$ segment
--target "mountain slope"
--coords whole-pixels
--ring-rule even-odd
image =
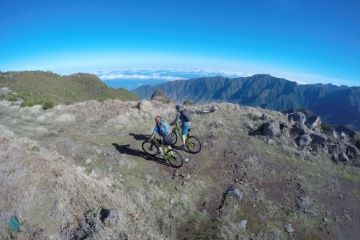
[[[339,125],[343,125],[351,127],[351,128],[360,130],[360,88],[351,87],[347,89],[341,90],[327,95],[319,99],[312,107],[313,110],[324,117],[326,121]]]
[[[250,136],[249,131],[262,123],[262,114],[269,119],[288,122],[283,114],[265,109],[246,107],[227,103],[191,106],[191,110],[196,111],[213,106],[217,109],[209,115],[194,114],[192,133],[200,138],[203,144],[202,152],[195,155],[180,151],[183,156],[189,159],[182,168],[172,169],[164,161],[144,155],[140,147],[153,127],[155,115],[161,114],[167,121],[174,117],[174,105],[148,101],[143,109],[137,109],[137,102],[125,102],[117,100],[107,100],[102,102],[90,101],[67,105],[60,105],[44,112],[39,106],[19,108],[6,101],[0,101],[0,210],[0,239],[215,239],[287,239],[291,238],[304,239],[358,239],[359,234],[360,214],[360,175],[359,168],[334,164],[325,154],[319,154],[281,143],[277,138],[271,139]],[[6,222],[14,215],[20,220],[24,230],[11,233]],[[113,222],[108,223],[102,220],[103,209],[111,210]],[[289,234],[285,227],[291,224],[295,232]]]
[[[342,108],[354,110],[354,115],[357,116],[360,112],[358,109],[360,106],[357,93],[360,88],[351,88],[354,90],[350,92],[348,87],[325,84],[300,85],[294,82],[264,74],[260,74],[249,77],[245,77],[232,79],[220,77],[202,78],[196,79],[175,81],[153,86],[141,86],[133,91],[140,97],[147,99],[156,88],[163,90],[165,94],[177,101],[191,100],[195,102],[218,101],[226,101],[251,106],[257,106],[282,111],[290,109],[308,108],[318,114],[325,119],[331,124],[336,124],[343,122],[356,129],[360,130],[360,124],[349,114],[336,115],[337,109],[331,107],[332,103],[332,94],[338,93],[337,98],[343,97],[341,101],[343,103]],[[347,97],[345,93],[350,94],[351,102],[345,100]],[[323,106],[326,106],[327,111],[320,111]],[[321,100],[321,107],[317,102]]]
[[[62,76],[50,72],[34,71],[25,71],[21,72],[0,72],[0,87],[6,87],[16,92],[16,96],[20,98],[25,98],[25,102],[27,102],[31,105],[47,100],[52,100],[55,104],[64,103],[68,104],[81,101],[90,100],[102,100],[110,98],[115,98],[123,100],[134,100],[138,99],[135,95],[123,89],[118,90],[109,88],[95,75],[79,73],[67,76]]]

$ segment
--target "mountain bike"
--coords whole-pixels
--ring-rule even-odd
[[[190,128],[185,137],[185,143],[186,147],[189,152],[194,154],[200,152],[202,146],[200,141],[197,137],[190,135]],[[172,134],[174,140],[171,145],[175,145],[177,142],[179,137],[181,141],[182,136],[182,132],[181,127],[177,124],[179,123],[175,123],[175,127],[173,129],[171,134]]]
[[[161,147],[164,154],[162,158],[166,161],[170,163],[171,166],[178,168],[182,166],[183,164],[183,158],[180,154],[180,153],[173,149],[170,149],[160,144],[158,140],[154,138],[151,142],[146,140],[142,143],[142,148],[146,154],[153,156],[155,156],[160,153],[160,149]]]

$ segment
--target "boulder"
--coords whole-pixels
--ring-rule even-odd
[[[103,224],[108,227],[116,225],[119,219],[119,217],[115,210],[108,209],[104,208],[102,208],[100,212],[100,219]]]
[[[297,141],[296,141],[299,147],[300,145],[301,147],[306,146],[310,144],[312,140],[309,134],[306,133],[302,135],[298,138],[297,137]]]
[[[151,100],[154,101],[168,102],[171,100],[163,93],[164,92],[158,89],[156,89],[151,97]]]
[[[280,134],[280,126],[279,122],[275,120],[276,121],[267,122],[261,125],[260,128],[263,135],[266,135],[272,137],[281,135]]]
[[[301,196],[296,199],[296,204],[298,208],[299,209],[304,210],[308,208],[309,208],[310,204],[310,198],[307,196]]]
[[[294,227],[293,229],[292,224],[285,224],[284,229],[285,227],[286,232],[291,233],[295,232],[294,231]]]
[[[339,155],[338,153],[338,160],[342,162],[348,162],[349,160],[348,156],[343,152],[342,151]]]
[[[346,147],[346,155],[352,159],[356,159],[359,155],[360,157],[360,151],[353,145],[348,144]]]
[[[347,140],[347,136],[345,132],[342,131],[340,134],[340,138],[343,140]]]
[[[285,122],[281,121],[280,124],[280,128],[281,130],[287,128],[288,129],[291,127]]]
[[[326,143],[327,139],[328,139],[326,135],[317,133],[314,133],[310,134],[310,135],[312,139],[313,143],[320,145],[324,145]]]
[[[148,112],[152,110],[152,106],[151,102],[146,100],[141,100],[143,101],[139,101],[137,105],[137,107],[138,109],[143,111]]]
[[[300,112],[294,112],[296,113],[292,113],[288,115],[288,119],[290,123],[300,123],[305,124],[306,121],[306,117],[304,113]]]
[[[328,148],[328,150],[329,154],[338,155],[342,150],[341,145],[337,144],[331,144],[327,146]]]
[[[307,119],[305,124],[307,125],[309,129],[313,129],[321,125],[321,120],[319,116],[313,116]]]
[[[298,122],[294,124],[291,129],[291,132],[294,134],[302,135],[308,133],[308,130],[305,124]]]
[[[332,130],[332,134],[333,138],[338,139],[339,137],[338,132],[337,134],[336,130]]]

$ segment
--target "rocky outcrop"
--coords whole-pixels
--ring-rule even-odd
[[[158,101],[165,102],[169,102],[170,100],[164,93],[164,92],[158,89],[156,89],[152,95],[151,98],[152,101]]]
[[[288,122],[282,122],[280,123],[276,120],[269,120],[266,118],[258,118],[250,117],[254,121],[265,121],[255,131],[251,132],[251,135],[260,135],[267,136],[271,138],[276,138],[285,145],[296,146],[303,151],[310,151],[316,154],[322,152],[328,155],[329,159],[331,159],[335,162],[347,165],[358,166],[360,167],[360,152],[355,145],[355,133],[348,129],[343,127],[337,127],[336,130],[329,127],[320,128],[321,120],[319,116],[311,116],[307,120],[305,114],[298,112],[288,114]],[[275,143],[273,139],[271,143]]]
[[[306,115],[304,113],[300,112],[295,112],[297,113],[292,113],[288,115],[288,119],[290,123],[300,123],[305,124],[306,120]]]
[[[311,116],[313,117],[309,117],[306,121],[305,123],[309,129],[313,129],[321,125],[321,120],[319,116]]]

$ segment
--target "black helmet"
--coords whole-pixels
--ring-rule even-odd
[[[180,111],[182,107],[180,106],[182,105],[176,105],[175,107],[178,112]]]

